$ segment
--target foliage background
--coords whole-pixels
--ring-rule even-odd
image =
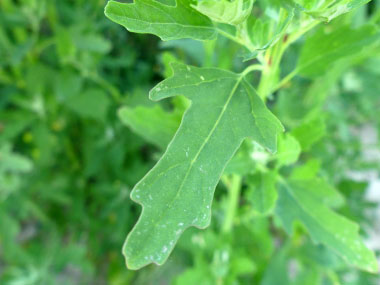
[[[289,239],[276,220],[260,217],[250,211],[250,189],[244,190],[233,236],[220,235],[220,229],[227,203],[224,185],[218,187],[213,205],[213,223],[206,231],[188,230],[167,263],[161,267],[151,266],[137,272],[126,270],[121,250],[125,237],[137,219],[140,209],[128,199],[131,188],[152,167],[162,150],[122,124],[116,113],[121,106],[155,106],[147,97],[148,90],[160,80],[170,75],[169,61],[181,61],[198,66],[215,66],[239,71],[243,69],[238,46],[224,39],[205,43],[183,40],[162,43],[154,36],[132,34],[105,18],[103,10],[106,1],[86,0],[1,0],[0,5],[0,284],[215,284],[222,281],[227,284],[334,284],[379,284],[379,277],[349,268],[336,256],[313,244],[301,229]],[[368,173],[375,179],[379,177],[380,87],[380,45],[365,54],[340,61],[315,80],[297,78],[268,102],[273,111],[289,129],[298,128],[307,116],[324,126],[310,143],[310,151],[301,155],[301,161],[323,166],[323,176],[335,185],[346,197],[346,204],[338,210],[362,226],[362,235],[368,239],[375,234],[374,248],[379,250],[375,211],[377,204],[366,199]],[[328,24],[325,29],[349,23],[353,27],[359,27],[369,16],[377,26],[380,21],[380,1],[373,2]],[[304,41],[299,41],[286,56],[282,68],[286,71],[291,70]],[[184,108],[181,101],[160,103],[164,110],[178,111],[179,118]],[[312,116],[316,105],[319,109],[317,118]],[[372,191],[379,191],[378,183]]]

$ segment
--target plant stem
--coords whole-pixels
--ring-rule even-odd
[[[310,30],[320,23],[318,20],[313,20],[306,25],[300,29],[289,35],[289,37],[286,43],[286,48],[291,44],[297,40],[303,35]]]
[[[284,50],[292,43],[299,39],[301,36],[314,27],[319,24],[319,21],[314,20],[300,30],[295,33],[291,35],[290,35],[288,40],[284,46]],[[282,87],[290,81],[297,75],[301,68],[297,67],[295,69],[288,74],[276,84],[274,88],[271,89],[270,93],[272,93],[276,91]]]
[[[263,66],[259,64],[254,64],[256,65],[251,65],[246,68],[241,74],[240,72],[242,78],[243,77],[244,77],[249,73],[253,71],[262,70],[263,68]]]
[[[266,52],[264,66],[263,70],[258,89],[258,93],[264,102],[270,94],[272,89],[273,84],[275,81],[278,74],[280,64],[285,48],[282,37],[280,40],[271,48]]]
[[[228,206],[226,211],[226,215],[223,226],[222,225],[222,230],[224,233],[228,233],[232,231],[234,218],[238,207],[241,188],[242,179],[241,176],[233,174],[230,179],[226,178],[224,180],[229,192],[228,193]]]
[[[266,52],[264,66],[262,75],[258,89],[258,93],[264,102],[268,96],[283,86],[291,80],[300,70],[297,68],[283,78],[280,82],[276,84],[278,80],[279,72],[279,67],[284,53],[287,48],[294,42],[307,32],[314,27],[319,24],[319,21],[315,20],[309,23],[299,30],[289,35],[286,41],[284,40],[285,38],[283,37],[271,48]]]

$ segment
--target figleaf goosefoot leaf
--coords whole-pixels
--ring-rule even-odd
[[[276,213],[282,222],[285,229],[290,235],[293,231],[294,222],[298,221],[303,224],[310,234],[312,240],[316,243],[323,244],[340,256],[349,264],[356,267],[369,272],[374,273],[378,273],[378,266],[376,258],[373,252],[366,247],[359,235],[359,226],[342,216],[329,209],[313,191],[313,185],[308,185],[309,182],[293,180],[285,181],[283,178],[279,184],[279,199],[277,204]],[[328,195],[324,195],[324,199]]]
[[[176,63],[171,65],[174,72],[173,76],[163,81],[150,91],[151,100],[159,100],[178,95],[185,95],[192,103],[184,115],[180,126],[162,157],[146,176],[135,186],[130,197],[144,208],[137,223],[126,239],[123,250],[128,268],[138,269],[150,263],[163,264],[170,254],[183,231],[190,226],[205,228],[209,225],[211,216],[211,204],[215,188],[226,165],[246,137],[250,137],[274,153],[276,149],[277,134],[283,131],[282,125],[266,107],[253,88],[245,79],[246,72],[238,74],[216,68],[199,68]]]
[[[105,15],[111,20],[123,26],[131,32],[140,33],[148,33],[156,35],[163,40],[172,40],[186,38],[191,38],[199,40],[207,40],[215,38],[217,33],[210,19],[198,12],[190,6],[190,0],[176,0],[176,6],[166,5],[156,1],[148,0],[135,0],[134,3],[121,3],[114,1],[109,1],[105,8]]]

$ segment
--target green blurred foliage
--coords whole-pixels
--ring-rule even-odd
[[[314,245],[302,226],[297,226],[292,237],[287,236],[279,220],[267,215],[274,208],[275,192],[261,205],[256,204],[258,192],[246,186],[243,190],[233,232],[225,235],[221,230],[227,204],[227,192],[222,183],[218,187],[213,205],[213,224],[206,230],[190,229],[186,231],[167,263],[161,267],[153,265],[136,272],[127,270],[121,252],[122,243],[138,217],[140,210],[129,198],[131,188],[156,162],[178,124],[189,103],[181,97],[159,104],[148,100],[148,90],[159,80],[171,75],[169,62],[182,61],[195,65],[212,66],[240,71],[243,66],[240,47],[223,38],[203,43],[187,40],[160,42],[156,37],[129,33],[105,18],[103,11],[106,2],[102,0],[1,0],[0,5],[0,285],[57,284],[264,284],[355,284],[367,285],[378,284],[380,278],[346,266],[340,258],[324,247]],[[247,174],[247,182],[257,175],[263,178],[254,180],[263,187],[271,181],[260,172],[262,163],[274,164],[281,174],[313,180],[317,174],[345,195],[345,204],[337,203],[338,211],[361,225],[364,238],[375,220],[368,213],[375,206],[365,200],[366,183],[352,180],[347,173],[351,171],[380,171],[379,161],[369,161],[362,156],[365,146],[355,131],[370,123],[380,134],[380,45],[376,44],[370,49],[342,59],[332,53],[319,62],[318,68],[311,68],[307,58],[325,49],[315,44],[323,33],[336,40],[335,31],[342,27],[349,33],[354,30],[355,37],[337,34],[345,40],[337,49],[356,43],[350,50],[375,42],[375,37],[359,43],[362,29],[378,29],[380,22],[380,1],[373,2],[311,31],[285,54],[282,70],[289,71],[297,67],[307,77],[297,77],[276,93],[268,104],[291,133],[279,140],[280,153],[273,157],[255,145],[245,142],[226,169],[226,173]],[[372,27],[361,26],[367,18]],[[283,33],[281,24],[275,35]],[[374,148],[380,147],[379,139]],[[264,7],[266,1],[258,1]]]

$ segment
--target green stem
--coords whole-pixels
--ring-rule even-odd
[[[289,38],[284,47],[284,50],[292,43],[299,39],[301,36],[314,27],[320,23],[316,20],[311,22],[300,30],[293,34],[289,36]],[[274,88],[272,88],[270,92],[272,93],[276,91],[281,88],[289,82],[297,75],[301,68],[297,67],[282,79],[280,81]]]
[[[284,53],[289,46],[307,32],[314,27],[319,24],[319,21],[314,20],[292,34],[291,33],[284,43],[284,37],[280,38],[280,39],[272,48],[268,50],[265,56],[266,62],[263,71],[258,90],[258,92],[262,99],[265,101],[268,96],[283,86],[291,80],[300,70],[297,68],[283,78],[280,82],[276,84],[279,73],[279,69],[282,58]]]
[[[254,64],[256,65],[251,65],[246,68],[241,74],[240,72],[241,76],[241,77],[245,77],[247,74],[253,71],[261,70],[263,69],[262,65],[258,64]]]
[[[317,20],[313,20],[300,29],[289,35],[289,37],[286,43],[286,48],[291,44],[297,40],[307,32],[313,28],[321,22]]]
[[[241,188],[242,179],[241,176],[233,174],[230,179],[224,178],[226,179],[223,179],[228,189],[228,204],[226,212],[226,216],[221,230],[226,233],[232,232],[231,231],[233,227],[234,219],[238,207]]]
[[[266,63],[265,61],[263,70],[258,89],[258,92],[263,101],[265,101],[267,97],[271,94],[271,90],[274,83],[276,79],[279,69],[280,64],[285,48],[282,37],[272,48],[270,48],[266,53],[265,57]]]

